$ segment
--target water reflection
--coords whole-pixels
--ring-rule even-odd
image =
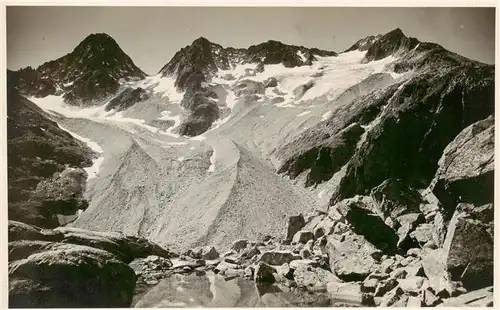
[[[162,280],[156,285],[149,288],[134,298],[133,307],[144,307],[148,308],[163,307],[309,307],[332,306],[332,302],[325,291],[308,292],[299,289],[291,290],[287,287],[279,285],[257,285],[252,281],[241,278],[228,278],[212,273],[208,273],[202,276],[174,274],[168,278]]]

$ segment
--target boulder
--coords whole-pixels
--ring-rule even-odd
[[[78,228],[70,227],[59,227],[54,230],[65,235],[64,236],[63,243],[67,243],[83,245],[93,247],[107,251],[113,254],[119,259],[127,263],[129,263],[136,258],[142,257],[146,257],[150,255],[155,255],[166,258],[176,257],[177,255],[144,238],[140,238],[131,236],[126,236],[120,233],[112,232],[104,232],[90,231]]]
[[[362,292],[371,293],[375,293],[375,291],[379,283],[379,280],[375,278],[371,278],[367,277],[363,282],[362,286],[361,288]]]
[[[293,274],[294,281],[296,282],[298,287],[326,287],[329,282],[343,282],[338,278],[331,272],[322,268],[314,267],[310,265],[303,264],[299,264],[295,266]]]
[[[213,260],[219,258],[220,256],[219,254],[214,247],[206,246],[200,248],[201,252],[201,256],[200,258],[207,260]]]
[[[25,240],[30,240],[53,241],[60,241],[64,239],[64,235],[60,232],[49,229],[42,229],[38,227],[26,224],[21,222],[14,221],[8,220],[8,241]]]
[[[364,204],[352,203],[339,207],[338,211],[345,217],[346,221],[350,223],[352,229],[356,234],[364,236],[365,239],[379,249],[389,253],[395,251],[399,238],[395,231],[391,227],[387,226],[379,216],[373,213]]]
[[[261,261],[262,262],[259,262],[255,268],[254,273],[254,278],[255,282],[260,283],[268,284],[272,284],[276,281],[274,275],[273,275],[276,271],[276,269],[265,263]]]
[[[265,90],[264,84],[263,83],[247,79],[239,81],[238,81],[233,88],[234,94],[238,97],[251,95],[260,94],[264,94]]]
[[[285,263],[290,263],[291,261],[296,259],[300,259],[300,257],[293,254],[292,252],[288,251],[271,250],[262,253],[257,260],[257,261],[267,263],[265,264],[274,265],[281,265]]]
[[[376,202],[378,211],[385,218],[390,218],[395,222],[400,215],[411,213],[419,213],[420,211],[419,207],[422,201],[420,193],[416,190],[409,186],[399,179],[388,179],[372,189],[370,194],[374,201]]]
[[[87,173],[81,168],[66,168],[65,170],[59,173],[55,173],[52,177],[41,181],[36,188],[33,199],[41,202],[43,207],[53,214],[60,216],[74,216],[78,210],[85,210],[88,206],[88,202],[83,196],[86,187],[87,177]],[[68,224],[65,222],[61,222],[62,217],[61,218],[58,224],[63,225]]]
[[[274,87],[276,87],[278,83],[277,79],[275,77],[271,77],[269,78],[264,82],[265,88]]]
[[[429,224],[425,223],[421,224],[415,228],[415,230],[410,233],[410,237],[417,241],[418,243],[422,245],[432,240],[433,242],[433,231],[434,227],[433,224]]]
[[[375,290],[374,296],[379,297],[386,295],[386,293],[394,289],[398,284],[398,283],[395,279],[391,278],[389,279],[388,279],[380,281],[378,285]]]
[[[295,234],[298,232],[306,225],[305,220],[302,214],[295,216],[290,216],[288,220],[287,230],[286,239],[291,241]]]
[[[239,239],[241,240],[237,240],[232,243],[231,249],[237,252],[239,252],[241,250],[246,248],[248,244],[249,243],[247,239]]]
[[[327,283],[327,291],[329,295],[333,300],[347,304],[362,305],[364,299],[364,295],[361,289],[361,285],[354,283],[343,283],[335,281]]]
[[[404,295],[404,291],[398,286],[396,286],[396,287],[383,296],[380,305],[380,307],[390,307],[388,306],[397,307],[405,307],[408,299],[408,295]]]
[[[443,248],[446,253],[446,269],[450,274],[452,280],[461,280],[466,288],[469,290],[481,288],[493,284],[494,264],[494,249],[493,226],[493,205],[489,205],[477,208],[472,205],[459,204],[448,226],[446,238],[444,242]],[[491,214],[486,217],[485,214]]]
[[[446,235],[446,227],[443,215],[441,212],[437,212],[435,216],[433,221],[432,234],[432,239],[436,244],[436,245],[440,247],[443,245]]]
[[[58,243],[52,243],[46,247],[46,250],[32,254],[23,259],[13,261],[9,263],[9,307],[34,308],[40,307],[59,308],[77,308],[86,307],[90,308],[97,307],[101,308],[114,307],[120,308],[129,307],[132,301],[136,279],[136,275],[130,267],[116,259],[114,255],[102,250],[84,246]]]
[[[382,255],[380,251],[364,239],[364,237],[353,234],[349,234],[345,238],[343,242],[336,240],[331,236],[327,236],[328,243],[327,246],[327,250],[331,269],[340,279],[347,281],[354,281],[363,280],[371,273],[377,269],[378,265],[376,258]]]
[[[433,188],[433,192],[442,204],[446,212],[451,215],[458,203],[470,203],[476,205],[483,205],[493,202],[494,189],[494,119],[492,116],[472,124],[461,131],[448,145],[444,150],[441,158],[438,163],[439,167],[432,184],[436,184]]]
[[[435,294],[441,297],[449,297],[452,291],[451,284],[448,273],[446,270],[446,252],[442,249],[437,249],[435,250],[428,250],[424,255],[422,261],[422,265],[426,276],[429,280],[429,286]]]
[[[405,305],[409,308],[415,308],[422,307],[422,301],[420,297],[414,296],[409,296],[408,298],[407,305]]]
[[[410,213],[399,216],[397,220],[400,226],[397,232],[399,237],[398,242],[398,247],[405,250],[412,247],[414,245],[410,238],[410,233],[420,224],[425,223],[425,218],[423,214],[419,213]]]
[[[293,242],[305,244],[310,240],[314,240],[314,234],[310,231],[305,230],[301,230],[296,233],[293,238],[292,241]]]
[[[425,278],[420,276],[409,276],[401,280],[400,278],[398,281],[398,285],[404,292],[409,293],[413,293],[417,294],[422,286],[424,282]]]
[[[425,306],[432,307],[438,305],[441,301],[441,299],[432,292],[431,289],[427,288],[425,289],[424,289],[422,294],[423,298],[423,302]]]
[[[304,249],[300,250],[299,254],[301,258],[306,259],[310,258],[311,256],[312,255],[310,250],[306,248],[302,248]]]
[[[468,292],[459,296],[446,299],[438,306],[447,307],[463,307],[467,306],[472,307],[472,306],[477,307],[493,307],[494,296],[493,285],[488,287]]]

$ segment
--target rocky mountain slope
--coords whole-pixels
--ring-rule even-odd
[[[122,295],[93,301],[85,306],[195,306],[376,305],[385,306],[492,305],[493,244],[494,106],[494,67],[459,56],[434,43],[422,42],[398,30],[363,38],[341,54],[271,41],[246,48],[223,47],[201,37],[178,52],[155,76],[146,76],[107,34],[90,35],[68,55],[37,68],[8,72],[10,88],[8,100],[9,172],[9,219],[38,226],[32,227],[12,221],[12,231],[27,231],[10,242],[11,295],[21,307],[24,296],[42,296],[38,287],[47,284],[58,297],[61,291],[52,278],[37,280],[35,274],[15,271],[58,256],[60,251],[85,258],[91,271],[114,274],[116,268],[127,280]],[[46,151],[36,154],[33,145],[41,145]],[[16,257],[20,240],[27,240]],[[259,295],[252,294],[255,281]],[[220,294],[233,297],[221,301]]]

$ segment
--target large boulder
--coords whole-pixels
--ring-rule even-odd
[[[485,205],[480,207],[468,204],[459,204],[448,226],[447,234],[443,246],[446,253],[446,267],[453,280],[461,280],[467,289],[476,289],[491,285],[493,284],[494,264],[494,248],[493,225],[494,210],[492,204]]]
[[[130,267],[116,259],[113,255],[105,251],[84,246],[56,243],[52,243],[44,250],[30,255],[23,259],[13,261],[9,263],[9,307],[29,308],[46,307],[50,308],[105,307],[129,307],[131,303],[135,286],[136,276],[134,272]]]
[[[60,241],[64,239],[64,235],[60,232],[49,229],[42,229],[38,227],[26,224],[21,222],[14,221],[8,220],[8,238],[9,242],[11,241],[24,240],[31,240],[54,241]]]
[[[493,290],[493,286],[488,287],[472,291],[464,294],[457,297],[453,297],[445,300],[442,304],[438,305],[440,307],[473,307],[471,306],[478,307],[493,307],[494,294]]]
[[[333,282],[343,282],[331,272],[322,268],[318,267],[314,267],[310,265],[306,264],[296,264],[294,269],[293,276],[294,280],[299,287],[326,287],[328,283]]]
[[[120,260],[126,263],[129,263],[136,258],[142,257],[146,257],[150,255],[155,255],[166,258],[170,258],[177,255],[146,239],[132,236],[126,236],[120,233],[114,232],[104,232],[90,231],[82,229],[70,227],[59,227],[54,230],[63,233],[64,235],[63,243],[68,243],[89,246],[107,251],[115,255]]]
[[[451,216],[455,207],[459,202],[481,205],[493,202],[494,188],[494,118],[490,116],[467,127],[461,132],[455,138],[445,149],[439,163],[439,167],[433,182],[434,186],[433,191],[436,196],[441,202]]]
[[[366,240],[363,236],[359,236],[354,234],[349,234],[344,237],[343,241],[337,240],[331,236],[327,236],[327,249],[329,260],[331,270],[341,279],[347,281],[359,281],[363,280],[371,273],[377,269],[378,265],[378,259],[382,255],[380,250],[379,250]]]
[[[386,252],[392,252],[396,250],[399,238],[396,232],[392,228],[385,224],[382,218],[376,214],[373,213],[362,204],[361,205],[351,199],[351,203],[344,205],[341,201],[342,207],[337,209],[351,226],[353,231],[357,234],[364,236],[365,239],[376,247]]]
[[[300,259],[300,256],[294,255],[292,252],[288,251],[273,250],[269,250],[269,251],[264,252],[258,257],[257,261],[267,263],[265,264],[274,265],[281,265],[285,263],[290,263],[291,261],[296,259]]]
[[[286,240],[291,241],[295,234],[303,228],[306,224],[305,220],[302,214],[297,215],[289,217],[288,222],[286,236]]]
[[[387,179],[371,190],[371,196],[377,204],[377,208],[384,218],[391,218],[394,222],[402,215],[410,213],[416,213],[420,212],[419,207],[422,200],[420,193],[403,182],[399,179]]]
[[[47,209],[49,213],[55,214],[57,216],[59,224],[63,225],[67,224],[64,219],[64,216],[74,216],[78,210],[85,210],[88,206],[88,202],[83,196],[85,189],[88,174],[81,168],[66,168],[65,170],[59,173],[55,173],[52,177],[39,182],[36,188],[33,199],[40,201],[44,209]]]

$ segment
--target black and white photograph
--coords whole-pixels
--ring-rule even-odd
[[[9,308],[98,308],[431,307],[494,307],[494,245],[495,63],[496,7],[490,7],[170,6],[164,3],[157,6],[119,6],[5,5],[6,41],[5,136],[5,203],[8,223],[6,271]]]

